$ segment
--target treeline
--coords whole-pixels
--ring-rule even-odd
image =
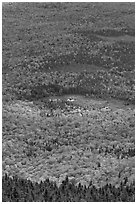
[[[107,184],[104,186],[99,188],[95,187],[92,183],[92,180],[89,185],[90,186],[85,186],[80,183],[76,186],[73,182],[69,181],[68,177],[67,176],[63,182],[62,180],[62,184],[59,186],[54,182],[47,179],[44,181],[40,183],[33,183],[29,180],[23,179],[16,176],[12,177],[12,178],[5,174],[2,179],[2,201],[5,202],[85,202],[135,202],[135,182],[133,181],[132,183],[128,184],[128,179],[127,177],[121,182],[119,187],[116,187],[111,184]]]

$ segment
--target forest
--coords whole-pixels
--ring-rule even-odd
[[[131,2],[63,2],[36,2],[18,2],[8,3],[3,2],[2,7],[2,198],[3,202],[103,202],[135,202],[135,197],[135,3]]]

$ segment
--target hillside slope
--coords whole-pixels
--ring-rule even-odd
[[[88,186],[91,180],[94,185],[98,188],[110,183],[117,188],[124,179],[128,177],[127,186],[133,183],[135,179],[135,91],[135,3],[129,3],[45,3],[34,3],[3,3],[3,31],[2,39],[3,43],[3,65],[2,69],[3,73],[3,145],[3,175],[6,173],[11,176],[16,175],[21,178],[39,182],[48,179],[56,182],[58,188],[67,176],[75,185],[82,184]]]

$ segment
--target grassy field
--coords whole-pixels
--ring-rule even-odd
[[[9,175],[15,175],[35,181],[39,182],[48,178],[55,181],[59,186],[67,174],[70,179],[75,180],[76,186],[79,182],[87,186],[91,179],[97,187],[110,183],[119,186],[121,181],[127,176],[129,184],[134,181],[135,171],[135,109],[134,105],[135,99],[135,3],[61,3],[3,3],[2,24],[3,74],[3,175],[6,171]]]

